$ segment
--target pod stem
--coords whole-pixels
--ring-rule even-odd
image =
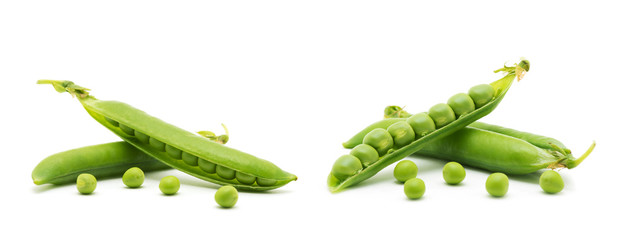
[[[405,106],[404,107],[396,106],[387,106],[384,111],[384,118],[407,118],[411,116],[411,114],[404,110]]]
[[[595,141],[593,141],[593,142],[591,145],[583,155],[577,159],[573,160],[568,160],[566,164],[567,168],[570,169],[574,168],[577,166],[589,156],[594,149],[596,145]]]
[[[504,67],[494,71],[494,73],[503,72],[507,73],[508,74],[515,74],[516,77],[519,82],[525,75],[527,71],[528,72],[530,68],[530,63],[527,59],[521,58],[521,61],[513,66],[507,66],[505,65]]]
[[[90,95],[89,94],[90,89],[82,87],[77,85],[71,81],[65,80],[54,80],[42,79],[37,81],[37,84],[51,84],[57,92],[61,93],[66,92],[70,93],[73,97],[84,98]]]
[[[216,134],[210,131],[202,131],[196,132],[200,135],[208,139],[221,144],[225,144],[228,142],[229,138],[229,132],[227,127],[223,124],[221,124],[225,131],[225,134],[217,136]]]

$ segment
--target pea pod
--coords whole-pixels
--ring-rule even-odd
[[[450,161],[456,161],[471,166],[495,172],[501,172],[509,174],[525,174],[548,168],[575,168],[593,151],[595,144],[594,142],[580,158],[575,158],[564,144],[557,139],[481,122],[475,122],[449,136],[433,141],[414,154],[433,157]],[[395,121],[396,117],[406,118],[412,115],[397,106],[389,106],[384,113],[387,118],[372,124],[377,126],[391,123]],[[347,141],[346,147],[361,143],[360,139],[356,136],[365,134],[366,128]]]
[[[51,84],[59,92],[68,92],[79,100],[88,113],[101,124],[130,144],[167,165],[195,177],[221,185],[232,185],[241,190],[261,191],[273,189],[283,186],[291,181],[297,180],[296,176],[281,169],[272,163],[268,161],[249,154],[214,142],[165,122],[127,104],[116,101],[107,101],[99,100],[89,94],[89,89],[77,85],[70,81],[39,80],[38,84]],[[205,171],[200,167],[208,164],[212,164],[223,170],[215,173]],[[229,172],[245,174],[243,183],[234,178],[229,177]],[[192,158],[197,158],[198,166],[187,164]],[[252,176],[254,181],[250,182],[248,176]],[[218,175],[218,172],[227,173],[226,175]],[[188,161],[181,160],[184,156]]]
[[[89,173],[93,175],[98,179],[102,179],[112,177],[121,177],[126,170],[132,167],[138,167],[144,171],[153,171],[157,170],[168,169],[168,166],[160,162],[145,154],[128,143],[121,141],[90,146],[74,149],[54,154],[41,161],[32,171],[32,177],[33,181],[36,185],[40,185],[48,183],[60,185],[61,184],[75,183],[79,174],[84,173]]]
[[[328,184],[330,192],[338,192],[348,187],[363,181],[373,176],[382,169],[403,158],[420,150],[427,144],[435,140],[448,136],[474,122],[478,119],[492,112],[501,101],[506,94],[515,78],[519,81],[529,69],[530,64],[527,60],[523,60],[517,65],[510,67],[506,66],[496,71],[507,73],[504,77],[490,84],[493,89],[493,99],[473,111],[465,113],[454,120],[449,117],[442,116],[441,126],[433,131],[417,138],[411,143],[399,148],[394,148],[386,154],[382,156],[375,162],[347,177],[338,177],[331,174],[328,177]],[[449,113],[453,111],[444,111],[441,114]],[[435,121],[440,119],[433,119]]]

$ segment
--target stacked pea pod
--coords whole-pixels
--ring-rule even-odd
[[[462,93],[457,94],[450,98],[447,103],[440,103],[433,106],[428,111],[415,114],[406,119],[401,118],[386,126],[375,126],[363,135],[356,135],[357,139],[363,140],[352,145],[352,141],[344,143],[344,147],[353,147],[351,152],[338,158],[333,165],[332,170],[328,177],[328,187],[331,192],[337,192],[363,181],[373,176],[379,171],[397,161],[422,149],[426,144],[450,135],[492,112],[506,94],[514,79],[521,80],[531,65],[527,60],[523,60],[513,66],[506,66],[495,71],[505,73],[504,77],[489,84],[478,85],[471,88],[468,94]]]

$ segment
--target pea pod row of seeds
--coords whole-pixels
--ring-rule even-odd
[[[364,135],[362,143],[354,146],[350,154],[343,155],[336,160],[328,177],[328,187],[331,192],[337,192],[371,177],[384,168],[401,159],[420,150],[428,143],[454,133],[493,111],[507,93],[514,79],[520,80],[529,69],[530,65],[526,59],[510,67],[506,66],[496,71],[506,73],[504,77],[489,84],[483,84],[472,87],[468,94],[463,93],[457,94],[450,98],[448,102],[434,105],[429,111],[416,114],[407,119],[400,119],[387,127],[374,129]]]
[[[557,139],[481,122],[475,122],[451,135],[428,144],[415,154],[453,161],[494,172],[500,172],[510,174],[528,174],[542,169],[575,168],[592,152],[595,146],[595,141],[583,155],[577,158],[572,155],[572,151]],[[390,125],[400,119],[411,117],[409,113],[397,106],[388,106],[384,112],[386,119],[377,122],[372,125]],[[362,139],[353,138],[348,141],[348,146],[357,142],[362,143]],[[366,132],[359,132],[360,136]]]
[[[89,94],[89,89],[81,87],[70,81],[40,80],[38,84],[51,84],[59,92],[68,92],[77,97],[88,113],[101,124],[130,144],[167,165],[195,177],[221,185],[231,185],[241,190],[260,191],[273,189],[283,186],[291,181],[297,180],[296,176],[281,169],[271,162],[229,147],[214,142],[165,122],[127,104],[116,101],[107,101],[99,100]]]

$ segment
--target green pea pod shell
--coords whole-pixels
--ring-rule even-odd
[[[195,177],[221,185],[231,185],[241,190],[256,191],[261,191],[279,188],[292,181],[297,180],[296,176],[281,169],[271,162],[232,148],[216,143],[205,138],[165,122],[127,104],[120,102],[99,100],[88,93],[89,89],[75,85],[72,81],[39,80],[38,84],[52,84],[58,92],[68,92],[78,98],[85,109],[94,119],[127,142],[165,164]],[[193,166],[185,163],[180,159],[185,153],[202,161],[207,161],[222,168],[231,169],[245,176],[254,176],[256,180],[252,184],[244,183],[203,170],[200,166]]]

